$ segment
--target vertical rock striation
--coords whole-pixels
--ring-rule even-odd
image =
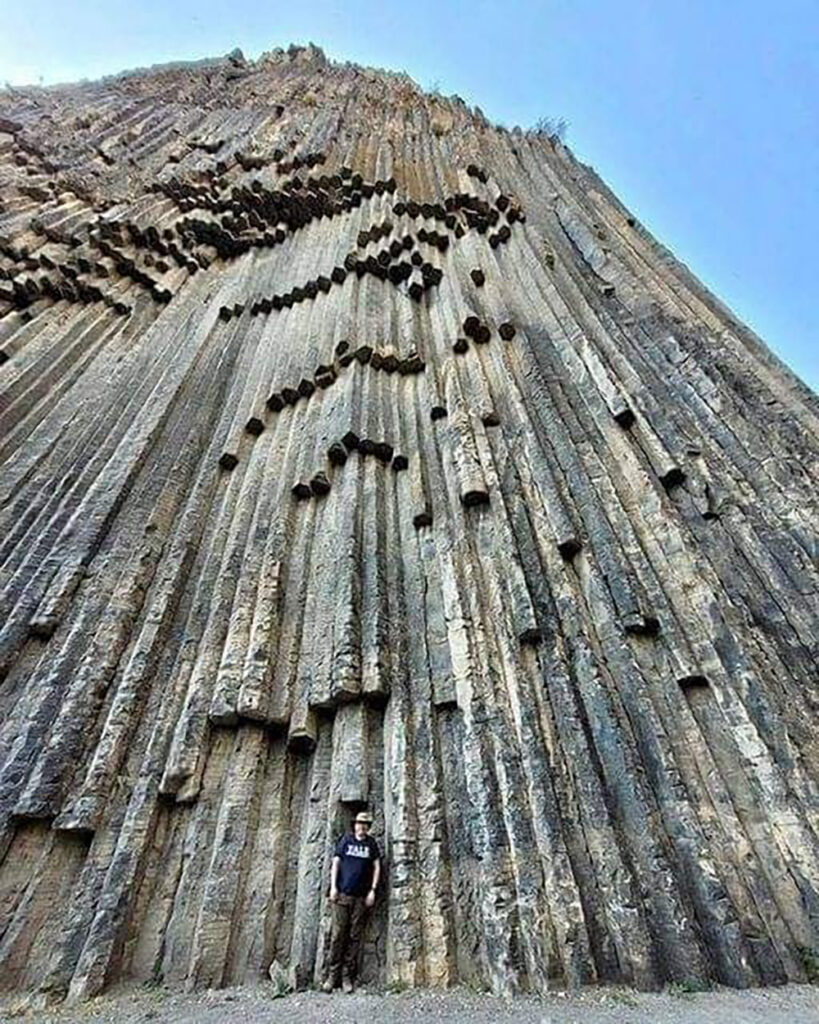
[[[386,856],[385,888],[364,951],[365,978],[413,985],[480,984],[501,992],[613,980],[645,986],[693,978],[739,986],[804,979],[806,951],[819,947],[819,601],[819,401],[556,141],[495,128],[458,100],[425,95],[405,76],[332,64],[314,47],[152,69],[76,86],[6,91],[0,103],[0,984],[53,998],[91,996],[121,978],[213,986],[259,979],[274,958],[305,986],[321,975],[327,948],[330,842],[356,808],[371,807]]]

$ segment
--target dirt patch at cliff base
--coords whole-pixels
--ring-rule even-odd
[[[25,1020],[40,1024],[84,1024],[92,1020],[104,1024],[225,1024],[355,1024],[376,1019],[381,1024],[413,1024],[420,1019],[447,1024],[530,1024],[710,1024],[721,1019],[736,1024],[817,1024],[819,1020],[819,987],[799,985],[739,991],[726,988],[697,993],[674,987],[655,994],[616,988],[589,989],[576,993],[557,992],[538,998],[503,999],[459,989],[442,992],[421,991],[391,992],[361,990],[350,996],[337,993],[329,996],[310,991],[275,999],[271,985],[196,992],[182,993],[159,987],[145,987],[118,991],[76,1006],[60,1006],[47,1010],[32,1010],[13,998],[0,1001],[0,1022]]]

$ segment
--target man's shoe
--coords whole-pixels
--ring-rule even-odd
[[[343,991],[345,994],[349,994],[353,993],[354,989],[354,985],[353,981],[348,977],[344,977],[342,985]]]
[[[325,980],[321,987],[321,991],[325,993],[332,993],[335,987],[334,979],[330,977]]]

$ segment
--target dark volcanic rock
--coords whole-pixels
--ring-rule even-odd
[[[606,980],[657,988],[670,981],[747,985],[805,979],[819,944],[817,499],[819,420],[817,400],[557,141],[494,129],[457,99],[425,96],[406,76],[332,64],[314,46],[138,71],[93,84],[4,92],[0,105],[0,984],[51,999],[90,996],[121,980],[176,982],[203,989],[264,978],[272,961],[299,987],[321,978],[326,955],[331,843],[361,806],[372,810],[387,869],[360,966],[363,979],[402,986],[463,984],[504,993]]]

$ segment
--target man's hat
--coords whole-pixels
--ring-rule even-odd
[[[363,823],[368,825],[372,824],[373,820],[372,816],[366,811],[362,811],[357,814],[354,820],[357,823]]]

